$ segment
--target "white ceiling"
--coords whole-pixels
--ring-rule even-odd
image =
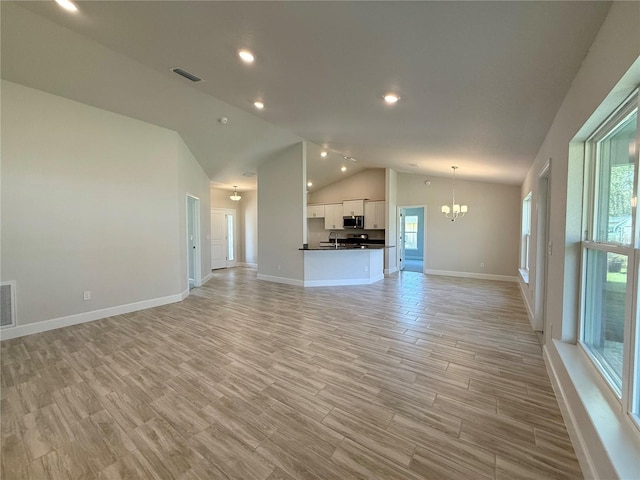
[[[222,186],[239,185],[241,190],[254,187],[256,181],[241,174],[254,171],[269,154],[302,138],[310,141],[308,173],[316,188],[340,178],[339,166],[346,163],[348,175],[367,167],[388,167],[424,175],[450,175],[452,165],[459,165],[458,178],[513,184],[521,184],[566,93],[609,8],[610,2],[313,2],[103,1],[78,2],[79,13],[69,14],[52,1],[44,2],[2,2],[2,78],[166,127],[179,132],[213,182]],[[178,65],[206,80],[195,85],[168,70]],[[239,48],[249,48],[257,55],[254,65],[241,64],[236,53]],[[388,91],[398,92],[403,99],[392,108],[382,103],[382,95]],[[257,112],[251,102],[260,97],[267,107]],[[332,153],[327,160],[319,159],[322,145]],[[222,115],[230,119],[226,126],[217,121]],[[343,156],[354,157],[358,162],[344,161]]]

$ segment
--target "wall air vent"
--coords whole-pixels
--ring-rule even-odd
[[[247,177],[252,177],[256,175],[254,172],[244,172],[242,175],[242,176]]]
[[[9,281],[0,283],[0,327],[9,327],[15,325],[16,310],[15,309],[15,291],[16,283],[13,281]]]
[[[203,81],[201,78],[179,67],[176,67],[171,69],[171,71],[195,83]]]

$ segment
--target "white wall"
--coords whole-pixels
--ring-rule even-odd
[[[452,178],[429,177],[430,185],[424,185],[428,177],[399,173],[397,184],[397,206],[427,205],[425,217],[426,237],[425,268],[430,270],[513,277],[517,275],[520,214],[520,188],[516,186],[456,180],[456,202],[468,205],[469,211],[463,218],[453,222],[445,217],[441,212],[441,205],[451,204]]]
[[[185,289],[186,257],[181,236],[185,238],[184,195],[186,191],[198,192],[206,202],[207,180],[175,132],[3,80],[1,85],[2,103],[2,280],[16,280],[18,326],[76,315],[81,322],[83,314],[127,305],[177,300]],[[92,291],[92,300],[83,302],[83,291]]]
[[[358,199],[379,200],[385,200],[385,170],[376,168],[364,170],[348,177],[335,182],[323,188],[308,194],[307,199],[309,204],[336,203],[340,203],[346,200]]]
[[[180,247],[181,275],[181,291],[188,291],[188,269],[186,200],[187,194],[199,198],[200,213],[200,270],[201,278],[206,278],[211,272],[211,252],[209,236],[210,232],[210,203],[209,180],[204,171],[180,136],[176,134],[177,140],[177,157],[179,173],[178,210],[180,214],[178,239]]]
[[[548,267],[548,280],[545,288],[547,299],[544,339],[545,358],[559,397],[573,442],[586,478],[635,478],[640,467],[640,447],[636,430],[618,407],[611,391],[604,386],[581,350],[574,345],[578,334],[579,313],[578,309],[582,199],[582,141],[640,82],[640,4],[636,2],[615,2],[601,28],[566,96],[527,176],[520,193],[521,198],[533,190],[533,205],[537,204],[538,174],[547,161],[551,161],[551,204],[549,238],[553,245]],[[520,283],[524,293],[535,306],[536,275],[536,243],[534,239],[529,284]],[[539,230],[534,212],[532,234],[535,240]]]
[[[398,270],[398,249],[396,244],[398,236],[397,214],[398,200],[398,173],[394,170],[389,168],[385,170],[385,187],[386,205],[387,209],[385,217],[386,233],[385,245],[393,247],[385,250],[384,267],[384,271],[385,275],[392,274]]]
[[[303,252],[299,251],[306,239],[306,142],[299,142],[275,154],[258,168],[258,278],[298,285],[303,285],[304,271]]]
[[[243,247],[242,256],[244,262],[251,264],[258,264],[258,235],[257,231],[258,227],[258,210],[257,201],[258,195],[257,191],[249,191],[243,193],[242,223],[243,229],[242,238],[243,236]]]

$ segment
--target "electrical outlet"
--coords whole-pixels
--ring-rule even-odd
[[[480,268],[484,268],[485,267],[485,263],[483,262],[480,263]]]
[[[369,269],[368,265],[365,265],[363,266],[364,272],[368,272],[369,270]]]
[[[281,271],[281,265],[278,265],[277,267],[278,271]]]
[[[84,301],[91,300],[91,291],[84,291],[83,295],[83,299]]]

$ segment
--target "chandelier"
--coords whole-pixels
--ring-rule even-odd
[[[445,216],[447,218],[454,222],[457,218],[461,218],[467,213],[468,209],[467,205],[461,205],[455,203],[455,173],[458,166],[452,166],[453,172],[453,176],[452,199],[451,206],[445,204],[441,207],[441,211]]]
[[[232,201],[240,201],[242,197],[238,194],[237,190],[237,186],[234,186],[234,190],[233,194],[229,197]]]

